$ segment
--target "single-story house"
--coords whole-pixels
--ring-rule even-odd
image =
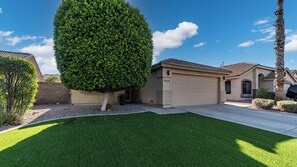
[[[250,63],[242,62],[244,63],[240,63],[228,65],[221,67],[227,70],[232,71],[232,73],[226,76],[225,86],[226,94],[226,100],[236,101],[240,101],[249,100],[255,95],[256,91],[262,88],[267,89],[271,92],[275,92],[275,72],[274,68],[258,64]],[[285,74],[285,92],[289,87],[289,86],[293,84],[297,84],[297,80],[294,76],[290,70],[286,69]]]
[[[6,51],[0,50],[0,56],[9,56],[21,58],[27,60],[32,63],[34,64],[32,65],[34,65],[37,72],[37,78],[38,82],[40,82],[44,81],[42,74],[38,65],[35,58],[32,54],[24,53],[16,52]]]
[[[225,79],[224,81],[225,76],[231,74],[231,71],[224,69],[190,62],[174,59],[166,59],[152,66],[152,72],[150,77],[146,85],[143,89],[136,90],[137,93],[132,93],[132,101],[156,105],[164,107],[170,107],[190,105],[198,105],[217,104],[225,102],[225,86],[224,88]]]
[[[152,66],[152,71],[145,87],[139,90],[128,90],[120,92],[110,93],[108,103],[115,104],[113,103],[118,103],[118,95],[125,92],[127,96],[127,101],[149,104],[164,107],[169,107],[189,105],[200,105],[224,103],[225,101],[225,76],[231,74],[231,72],[225,69],[179,60],[175,59],[166,59]],[[96,105],[100,104],[103,98],[103,94],[100,93],[71,90],[71,100],[73,105]]]

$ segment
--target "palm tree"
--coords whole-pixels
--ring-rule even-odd
[[[284,84],[285,78],[284,80],[285,73],[284,62],[284,58],[285,34],[284,22],[283,13],[283,6],[284,0],[277,0],[278,8],[275,14],[277,17],[277,19],[275,23],[276,31],[275,47],[276,59],[275,75],[276,77],[276,92],[275,101],[280,101],[285,99]]]

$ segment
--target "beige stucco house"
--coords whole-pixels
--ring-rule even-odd
[[[213,67],[194,63],[175,59],[168,59],[152,66],[152,71],[145,87],[138,90],[128,90],[112,93],[109,94],[108,103],[112,104],[119,103],[118,96],[123,93],[126,93],[127,97],[127,101],[139,103],[143,103],[153,105],[164,107],[171,107],[189,105],[195,105],[216,104],[225,102],[225,84],[224,77],[232,72],[221,68]],[[103,99],[103,94],[101,93],[90,92],[71,90],[71,100],[73,105],[97,105],[101,103]]]
[[[160,62],[160,63],[153,65],[151,75],[146,85],[143,89],[137,90],[132,91],[132,101],[161,106],[162,107],[171,107],[189,105],[197,105],[216,104],[225,102],[225,92],[224,83],[225,85],[224,77],[232,72],[224,69],[208,66],[180,60],[174,59],[168,59]]]
[[[242,101],[251,99],[255,93],[255,90],[258,90],[262,88],[268,89],[271,92],[275,92],[275,72],[274,68],[257,64],[242,62],[244,63],[240,63],[229,65],[227,65],[222,68],[232,71],[232,73],[226,76],[225,86],[226,94],[226,100],[237,101]],[[289,86],[293,84],[297,84],[297,80],[296,79],[290,70],[286,69],[285,84],[285,92],[289,87]]]
[[[34,65],[37,72],[37,78],[38,82],[40,82],[44,81],[42,74],[38,65],[35,58],[32,54],[24,53],[17,52],[5,51],[0,50],[0,56],[11,56],[21,58],[29,61]]]

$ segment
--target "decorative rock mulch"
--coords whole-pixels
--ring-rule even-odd
[[[37,105],[32,108],[32,110],[28,111],[24,116],[21,125],[25,125],[44,121],[49,120],[62,118],[73,117],[83,116],[94,115],[112,115],[129,114],[145,112],[145,110],[141,108],[137,107],[137,105],[129,104],[127,104],[122,106],[118,105],[113,106],[111,111],[100,111],[99,105],[97,106],[83,106],[61,105]],[[12,125],[3,125],[5,126],[0,126],[0,132],[3,131],[16,127],[21,126],[19,125],[14,126]]]

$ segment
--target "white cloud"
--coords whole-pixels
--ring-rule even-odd
[[[254,42],[250,40],[250,41],[245,42],[238,45],[238,47],[249,47],[253,45],[254,43]]]
[[[4,13],[3,12],[2,8],[0,8],[0,14]]]
[[[252,29],[253,34],[254,33],[259,32],[263,34],[272,33],[270,32],[275,32],[275,27],[274,26],[270,26],[268,27],[260,28],[256,29]]]
[[[255,25],[261,25],[265,24],[269,22],[269,19],[268,18],[264,18],[264,19],[257,20],[254,24]]]
[[[190,38],[198,33],[197,31],[198,29],[198,25],[195,24],[190,22],[183,22],[179,24],[177,28],[169,30],[168,30],[165,32],[163,32],[157,31],[153,33],[154,52],[154,56],[158,56],[164,49],[168,49],[177,48],[183,45],[183,41],[187,39],[188,38]]]
[[[193,46],[196,48],[201,47],[207,44],[205,43],[207,42],[201,42]]]
[[[39,44],[33,44],[23,48],[19,50],[22,52],[29,53],[34,55],[36,59],[43,74],[54,74],[58,73],[56,62],[54,56],[55,53],[53,48],[54,44],[53,39],[51,38],[49,39],[45,39]]]
[[[252,29],[252,31],[250,32],[257,33],[265,34],[266,36],[255,40],[258,42],[272,42],[274,41],[275,33],[275,27],[273,26],[268,26],[270,27],[266,27],[257,29]]]
[[[6,37],[10,36],[13,32],[14,31],[0,31],[0,36],[2,37]]]
[[[290,63],[294,63],[296,61],[292,59],[291,58]]]
[[[265,35],[267,36],[254,40],[257,42],[274,42],[275,40],[275,27],[273,26],[265,26],[263,27],[263,26],[257,29],[252,29],[251,32],[256,33],[260,33]],[[290,29],[285,29],[285,34],[288,34],[293,31]]]
[[[262,38],[256,39],[257,42],[272,42],[276,39],[274,39],[275,35],[275,32],[270,32],[267,36]]]
[[[293,34],[289,36],[286,38],[286,39],[287,43],[286,41],[285,47],[285,51],[288,53],[297,52],[297,34]]]
[[[7,44],[11,46],[14,46],[19,43],[26,40],[34,40],[38,38],[35,36],[29,36],[27,35],[25,36],[18,37],[18,36],[6,38]]]

